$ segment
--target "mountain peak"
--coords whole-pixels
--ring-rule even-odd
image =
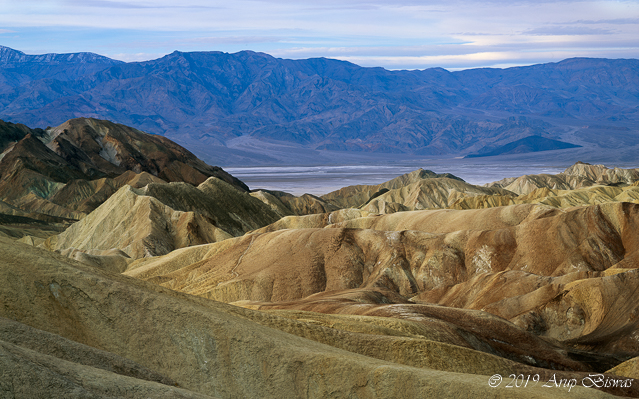
[[[27,55],[20,51],[12,49],[8,47],[2,46],[0,44],[0,64],[5,64],[14,61],[14,62],[25,57]]]
[[[89,63],[110,64],[122,64],[123,62],[93,53],[88,52],[68,53],[60,54],[52,53],[37,55],[29,55],[17,50],[4,46],[0,46],[0,65],[31,63],[42,64],[85,64]]]

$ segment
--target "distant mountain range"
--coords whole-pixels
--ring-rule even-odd
[[[479,69],[451,72],[438,68],[415,71],[390,71],[380,68],[364,68],[348,62],[326,59],[286,60],[248,51],[231,54],[216,52],[173,53],[159,59],[145,62],[125,63],[90,53],[31,55],[0,46],[0,119],[36,127],[54,126],[75,117],[93,117],[125,124],[147,132],[163,135],[185,146],[210,163],[222,164],[297,163],[334,151],[346,151],[363,155],[389,153],[404,156],[492,156],[554,150],[592,161],[607,156],[618,161],[635,159],[639,144],[637,128],[639,120],[639,60],[575,58],[555,63],[504,69]]]

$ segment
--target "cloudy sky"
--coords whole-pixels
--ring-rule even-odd
[[[140,61],[158,58],[173,51],[215,51],[234,52],[246,49],[265,52],[280,58],[330,57],[349,61],[365,66],[379,66],[389,69],[418,69],[442,67],[452,70],[480,67],[504,67],[558,61],[571,57],[639,58],[639,0],[626,1],[464,0],[419,1],[415,0],[263,0],[259,1],[233,0],[221,1],[183,0],[0,0],[0,44],[29,54],[58,53],[89,51],[126,61]]]

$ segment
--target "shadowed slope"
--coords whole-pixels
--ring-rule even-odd
[[[82,179],[72,180],[65,184],[61,183],[52,183],[45,179],[41,179],[41,175],[31,171],[24,171],[20,176],[20,181],[9,181],[8,188],[12,195],[7,198],[20,215],[27,215],[43,221],[49,220],[52,216],[65,219],[69,219],[68,223],[81,219],[94,210],[104,202],[120,188],[126,185],[136,188],[140,188],[150,183],[165,183],[164,181],[145,172],[138,174],[128,171],[115,178],[103,178],[95,180],[88,180]],[[36,182],[41,182],[43,189],[37,190]]]
[[[205,181],[208,177],[215,176],[244,190],[249,190],[244,184],[219,168],[207,165],[184,148],[161,136],[148,134],[127,126],[106,121],[86,118],[70,120],[46,132],[47,146],[63,157],[73,165],[81,169],[82,165],[77,163],[79,159],[86,158],[107,174],[118,175],[128,170],[139,172],[146,171],[167,181],[182,181],[196,185]]]
[[[481,148],[479,151],[466,155],[465,158],[473,158],[515,154],[545,151],[581,147],[581,146],[557,140],[550,139],[536,135],[534,136],[529,136],[503,145],[495,146],[491,145]]]

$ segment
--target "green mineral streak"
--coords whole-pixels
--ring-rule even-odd
[[[45,199],[49,198],[59,191],[65,184],[63,183],[55,182],[44,179],[40,179],[42,180],[35,181],[33,185],[28,190],[33,193],[37,196]]]

